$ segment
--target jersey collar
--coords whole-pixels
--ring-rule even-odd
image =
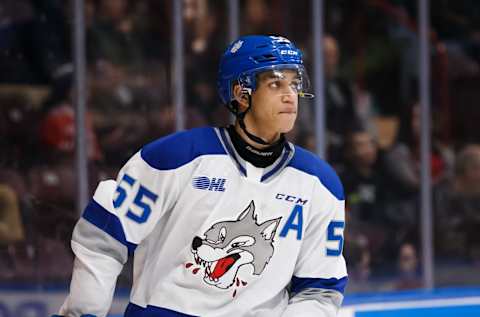
[[[281,172],[285,168],[293,157],[295,151],[294,147],[290,142],[286,142],[285,148],[283,150],[280,156],[272,164],[268,166],[263,169],[263,174],[261,178],[261,182],[268,182]],[[247,173],[246,162],[238,153],[234,146],[226,128],[215,128],[215,131],[222,145],[231,158],[233,162],[243,176],[247,177]]]

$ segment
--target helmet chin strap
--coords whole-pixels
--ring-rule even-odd
[[[244,119],[249,110],[251,109],[252,105],[252,98],[250,93],[245,93],[248,97],[248,108],[243,112],[238,112],[237,115],[241,129],[242,129],[249,139],[259,144],[270,146],[277,144],[277,143],[282,141],[283,137],[282,133],[280,139],[272,143],[267,142],[261,138],[247,131]]]

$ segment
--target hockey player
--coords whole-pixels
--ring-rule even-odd
[[[76,316],[87,314],[104,317],[109,310],[117,278],[129,254],[134,255],[133,286],[125,316],[254,316],[261,317],[284,316],[335,316],[341,304],[347,279],[346,266],[342,255],[344,220],[344,197],[342,185],[332,168],[313,154],[288,142],[283,135],[292,129],[297,115],[299,97],[311,97],[307,92],[308,82],[300,51],[286,38],[274,36],[246,36],[240,38],[228,47],[221,60],[218,78],[219,96],[236,117],[235,125],[225,128],[199,128],[170,135],[145,146],[127,162],[116,179],[101,182],[74,230],[71,245],[76,256],[69,295],[60,310],[59,315]]]

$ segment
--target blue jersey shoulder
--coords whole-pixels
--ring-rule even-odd
[[[325,187],[339,200],[344,200],[344,192],[342,184],[337,174],[331,166],[314,154],[298,146],[295,146],[295,155],[289,163],[288,166],[295,168],[313,176],[316,176]]]
[[[184,165],[190,162],[199,156],[211,154],[226,154],[215,132],[214,128],[210,127],[205,127],[201,128],[197,128],[168,135],[144,146],[141,151],[141,157],[151,166],[160,170],[165,170],[174,169]]]

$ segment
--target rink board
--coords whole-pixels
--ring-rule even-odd
[[[353,295],[347,295],[338,317],[441,317],[480,317],[480,288],[450,288],[436,290],[431,292],[425,291],[418,291],[387,293],[376,293]],[[0,286],[0,317],[46,317],[56,312],[63,302],[66,295],[66,289],[51,289],[28,287],[4,287]],[[115,297],[109,317],[121,317],[128,302],[128,290],[121,290]]]
[[[454,317],[458,316],[467,317],[480,317],[480,288],[449,288],[430,291],[417,291],[386,293],[377,293],[358,295],[351,295],[346,297],[344,305],[340,313],[339,317],[425,317]]]

